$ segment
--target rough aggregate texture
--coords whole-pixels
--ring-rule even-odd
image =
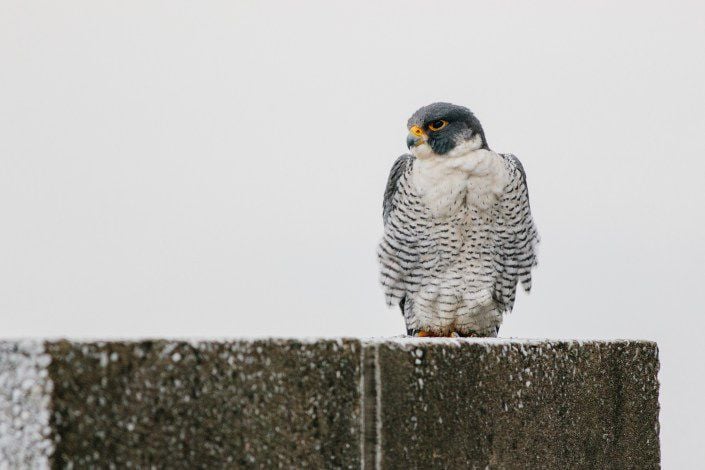
[[[0,342],[0,469],[11,468],[410,468],[659,468],[657,344],[646,341],[560,341],[477,339],[393,339],[291,340],[93,342]]]
[[[56,447],[55,461],[58,466],[95,467],[109,462],[118,467],[209,468],[221,465],[266,468],[301,466],[356,468],[359,464],[359,354],[359,345],[349,341],[321,341],[313,343],[266,341],[224,343],[206,342],[195,343],[177,342],[109,343],[79,344],[63,342],[49,344],[48,349],[55,359],[50,368],[55,383],[53,424],[61,438]]]
[[[49,406],[52,387],[46,368],[51,360],[49,356],[43,353],[42,343],[38,341],[0,342],[0,469],[21,467],[48,468],[49,458],[53,451],[53,443],[50,437],[51,429],[49,425]]]
[[[512,342],[484,340],[447,342],[436,345],[418,341],[384,342],[376,344],[381,382],[381,459],[383,468],[472,468],[658,468],[660,460],[658,414],[658,351],[655,343],[622,341],[606,342]]]

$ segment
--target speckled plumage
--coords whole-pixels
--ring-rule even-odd
[[[382,283],[388,305],[400,304],[410,334],[420,331],[445,336],[455,333],[462,335],[496,336],[503,314],[512,310],[517,285],[519,281],[527,292],[531,287],[531,268],[536,265],[536,249],[538,235],[531,216],[525,173],[518,159],[512,155],[497,154],[489,149],[478,121],[467,111],[474,121],[456,125],[451,134],[445,135],[444,153],[437,153],[431,144],[422,146],[427,148],[413,151],[418,156],[404,155],[394,163],[385,194],[383,215],[384,223],[384,237],[378,249]],[[438,119],[450,113],[434,109],[425,118],[421,109],[408,125],[424,125],[430,119]],[[454,143],[446,151],[448,139]],[[429,140],[442,137],[430,135]]]

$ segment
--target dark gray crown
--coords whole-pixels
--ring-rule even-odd
[[[481,123],[469,109],[465,107],[443,102],[436,102],[418,109],[408,121],[407,127],[418,126],[426,130],[429,123],[442,119],[448,121],[449,125],[444,129],[438,132],[429,134],[428,142],[436,153],[443,154],[455,147],[459,137],[468,138],[475,134],[480,134],[482,141],[482,148],[489,149]]]

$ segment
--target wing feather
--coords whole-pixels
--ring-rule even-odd
[[[525,172],[522,163],[513,155],[501,155],[505,161],[505,167],[508,173],[508,181],[497,207],[497,216],[495,220],[495,236],[497,250],[495,254],[495,270],[497,275],[496,279],[494,297],[504,310],[508,312],[512,310],[515,298],[517,284],[520,283],[527,293],[531,288],[531,269],[537,265],[537,246],[539,242],[539,237],[531,214],[528,189]]]
[[[392,166],[388,179],[384,195],[383,204],[383,221],[386,223],[393,208],[393,202],[397,189],[399,180],[406,170],[408,166],[412,164],[414,157],[409,154],[404,154],[399,157]]]
[[[383,203],[383,220],[385,227],[385,234],[378,248],[378,257],[381,269],[381,279],[388,305],[398,304],[405,315],[405,304],[410,283],[409,275],[417,266],[418,257],[415,247],[416,234],[409,232],[407,227],[402,226],[414,212],[409,212],[408,201],[404,194],[404,190],[399,191],[400,181],[413,165],[414,157],[408,154],[404,154],[397,159],[391,168],[384,194]]]

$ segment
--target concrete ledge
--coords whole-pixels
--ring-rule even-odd
[[[658,413],[658,351],[655,343],[643,341],[538,341],[487,339],[392,339],[372,340],[292,340],[93,342],[45,341],[0,342],[0,467],[206,467],[423,468],[659,468]]]

